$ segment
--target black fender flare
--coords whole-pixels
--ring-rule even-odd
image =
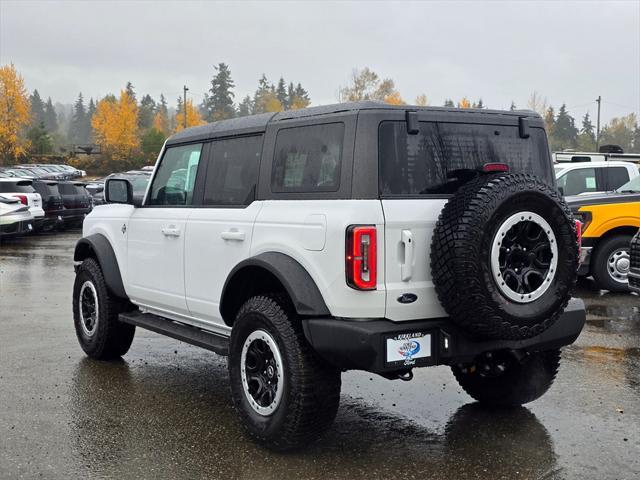
[[[277,252],[266,252],[244,260],[235,266],[229,274],[222,290],[220,300],[220,309],[224,318],[228,317],[225,313],[226,301],[233,295],[232,290],[239,285],[235,280],[242,276],[242,272],[256,267],[266,270],[274,276],[283,286],[290,298],[297,313],[304,316],[329,316],[330,312],[315,282],[303,266],[297,261],[288,255]]]
[[[115,296],[122,298],[128,298],[125,291],[117,259],[113,249],[108,239],[103,234],[94,234],[81,238],[76,244],[74,254],[74,261],[80,262],[90,257],[95,257],[99,264],[108,287]]]

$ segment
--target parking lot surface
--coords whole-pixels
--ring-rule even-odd
[[[520,409],[498,412],[481,409],[460,389],[447,367],[418,369],[412,382],[390,381],[363,372],[344,373],[341,406],[334,426],[320,442],[303,451],[280,455],[256,446],[243,434],[231,403],[225,357],[139,329],[131,349],[122,361],[110,363],[88,360],[76,342],[71,313],[71,290],[74,277],[72,255],[79,232],[3,241],[0,250],[0,478],[63,478],[176,479],[180,478],[315,479],[433,478],[542,479],[586,478],[613,479],[640,478],[640,297],[596,292],[588,280],[581,282],[576,293],[588,304],[588,324],[576,344],[564,349],[561,368],[553,388],[539,400]]]

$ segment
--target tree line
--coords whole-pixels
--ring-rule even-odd
[[[30,93],[26,91],[23,79],[12,64],[0,67],[0,163],[5,165],[36,160],[46,163],[48,155],[67,160],[76,165],[97,173],[136,168],[153,162],[167,137],[184,128],[247,115],[303,108],[311,104],[309,93],[299,82],[287,81],[282,77],[274,84],[263,74],[258,80],[255,93],[236,99],[235,84],[228,64],[220,63],[215,66],[209,88],[198,105],[189,97],[185,105],[182,95],[170,106],[163,93],[157,99],[147,93],[139,97],[132,83],[128,82],[118,95],[109,94],[102,98],[87,101],[81,92],[72,107],[66,112],[49,97],[45,100],[37,89]],[[594,152],[596,146],[596,133],[590,113],[585,114],[578,125],[564,103],[557,110],[535,91],[529,99],[526,108],[537,111],[544,119],[551,150],[571,149]],[[407,104],[391,79],[381,77],[369,68],[352,71],[348,84],[338,88],[338,102],[372,100],[397,105]],[[614,118],[600,130],[599,144],[619,144],[625,152],[640,151],[640,130],[636,115],[632,113],[626,116]],[[450,98],[445,100],[443,106],[453,108],[486,108],[482,98],[472,101],[465,97],[455,102]],[[77,155],[77,146],[97,145],[100,155]],[[413,105],[428,106],[430,102],[425,94],[420,94],[413,101]],[[510,110],[517,110],[516,104],[511,101]]]

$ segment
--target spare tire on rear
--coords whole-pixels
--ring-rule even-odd
[[[526,339],[541,333],[553,324],[565,308],[577,278],[578,254],[576,227],[571,212],[557,190],[531,175],[506,173],[478,177],[461,187],[442,209],[434,232],[431,248],[431,271],[438,298],[454,323],[475,337],[490,339]]]

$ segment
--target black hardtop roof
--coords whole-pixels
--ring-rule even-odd
[[[439,107],[404,105],[390,105],[384,102],[372,101],[362,101],[318,106],[273,113],[265,113],[219,121],[196,127],[192,127],[176,133],[167,140],[167,145],[203,140],[220,136],[225,136],[255,133],[264,131],[269,123],[273,123],[288,120],[347,112],[354,112],[367,110],[412,111],[470,116],[471,117],[501,115],[511,117],[535,117],[541,119],[539,114],[531,110],[517,110],[511,111],[480,109],[465,109],[450,107]]]

